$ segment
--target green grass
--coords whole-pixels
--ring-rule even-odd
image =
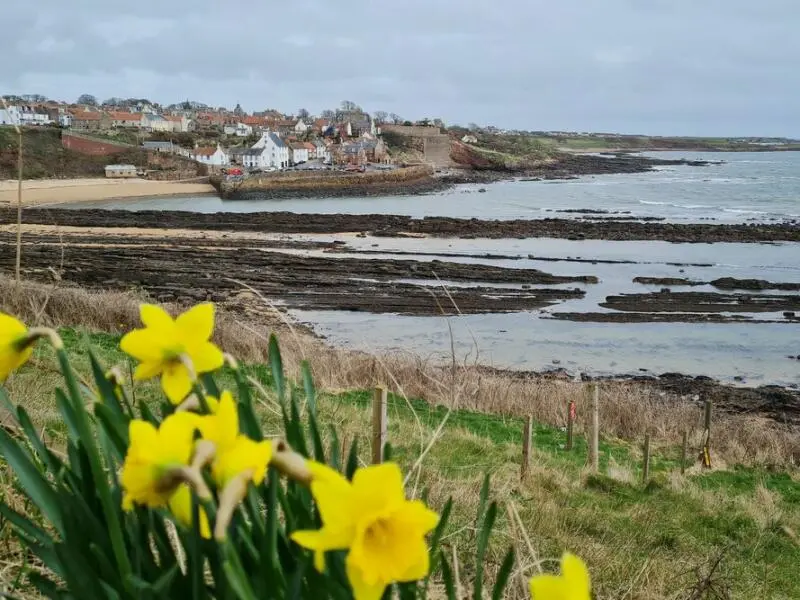
[[[536,424],[529,476],[521,483],[519,475],[523,420],[462,410],[452,411],[389,394],[389,439],[394,457],[408,470],[429,445],[445,416],[448,420],[425,456],[419,473],[412,473],[408,486],[419,493],[427,488],[431,504],[439,508],[450,494],[458,501],[444,543],[462,549],[473,543],[472,520],[483,473],[492,473],[492,494],[500,502],[499,529],[484,567],[492,575],[508,545],[515,542],[528,575],[535,560],[557,558],[566,548],[583,556],[590,566],[599,598],[685,598],[709,570],[718,555],[723,557],[711,579],[719,589],[728,589],[732,598],[800,598],[800,580],[797,576],[800,552],[794,533],[800,531],[800,485],[797,474],[736,467],[704,473],[695,470],[683,477],[678,474],[678,447],[654,446],[650,482],[642,484],[640,446],[616,439],[602,439],[600,474],[592,475],[586,471],[586,443],[579,431],[573,451],[564,451],[565,432],[560,429]],[[369,461],[371,389],[321,394],[318,403],[320,422],[337,427],[347,448],[357,439],[362,462]],[[9,380],[10,397],[30,408],[35,420],[56,440],[63,430],[52,407],[52,389],[60,379],[55,371],[41,372],[53,356],[41,345],[32,364]],[[79,371],[88,375],[88,345],[107,366],[118,364],[127,373],[128,362],[118,349],[119,336],[64,329],[60,331]],[[261,415],[266,433],[279,434],[282,424],[273,398],[263,398]],[[157,382],[138,382],[131,388],[138,399],[154,403],[160,402]],[[265,365],[244,365],[247,374],[264,385],[270,382],[270,371]],[[526,534],[511,526],[507,511],[513,506],[520,515]],[[223,372],[217,380],[233,389],[231,375]],[[475,566],[463,564],[463,578],[468,579]],[[526,535],[536,555],[529,553]]]
[[[103,177],[106,164],[112,163],[111,157],[86,155],[63,148],[61,142],[61,130],[57,128],[23,128],[23,179],[30,179],[58,177],[66,178],[83,177]],[[0,127],[0,179],[17,179],[18,135],[13,127]],[[147,166],[147,153],[140,149],[132,148],[114,156],[113,161],[140,166]]]

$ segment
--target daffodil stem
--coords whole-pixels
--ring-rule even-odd
[[[311,481],[312,475],[308,467],[306,459],[301,455],[295,452],[285,441],[281,440],[273,444],[273,453],[270,464],[284,475],[304,485],[309,485]]]
[[[46,338],[54,349],[57,351],[63,349],[64,346],[63,341],[55,330],[50,328],[41,327],[39,328],[30,328],[25,335],[19,339],[17,343],[18,347],[17,349],[21,351],[31,346],[39,339]]]
[[[220,494],[219,501],[219,508],[217,512],[214,530],[214,538],[218,541],[224,541],[227,537],[227,530],[235,511],[247,492],[247,486],[252,478],[253,472],[251,469],[238,474],[229,480]]]

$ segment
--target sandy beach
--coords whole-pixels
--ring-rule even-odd
[[[160,196],[215,194],[215,190],[209,183],[199,183],[195,180],[189,181],[152,181],[137,179],[109,179],[97,178],[91,179],[39,180],[23,181],[23,206],[36,206],[95,200]],[[17,180],[5,180],[0,182],[0,205],[15,205],[17,201]]]

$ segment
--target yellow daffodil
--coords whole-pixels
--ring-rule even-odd
[[[230,392],[224,391],[218,401],[213,398],[206,398],[214,413],[201,418],[199,426],[203,439],[212,442],[216,448],[215,458],[212,464],[212,475],[219,486],[223,487],[235,476],[245,472],[251,472],[251,479],[257,486],[263,481],[272,453],[272,444],[268,441],[256,442],[239,433],[238,413],[236,404]]]
[[[171,513],[180,524],[188,528],[192,528],[192,501],[191,490],[187,484],[181,484],[171,496],[168,501],[168,505]],[[203,508],[201,506],[199,510],[200,526],[200,533],[203,538],[210,539],[211,533],[207,516]]]
[[[32,352],[32,345],[28,343],[28,329],[24,324],[15,318],[4,313],[0,313],[0,382],[4,382],[10,373],[21,366],[29,359]]]
[[[586,565],[579,557],[567,552],[561,557],[561,575],[546,574],[534,576],[530,581],[530,589],[532,600],[591,600],[590,577]]]
[[[214,371],[224,364],[223,353],[210,341],[214,325],[214,305],[205,302],[190,309],[174,319],[160,307],[143,303],[140,308],[140,315],[145,328],[131,331],[122,338],[120,346],[123,351],[140,361],[133,376],[138,380],[147,379],[161,375],[162,388],[172,403],[179,404],[190,392],[196,374]]]
[[[405,497],[401,472],[396,464],[389,463],[358,469],[351,484],[341,474],[322,464],[308,462],[312,473],[311,490],[319,510],[323,525],[322,529],[315,531],[296,531],[291,538],[298,544],[315,552],[315,564],[320,571],[324,566],[323,553],[327,551],[349,549],[346,561],[346,570],[356,600],[379,600],[387,586],[395,582],[413,581],[425,577],[430,569],[425,535],[435,527],[439,517],[420,501],[408,501]]]
[[[176,470],[189,465],[193,451],[194,434],[197,428],[199,416],[186,412],[170,415],[163,421],[158,429],[149,422],[138,420],[131,421],[129,428],[130,443],[122,469],[121,478],[124,493],[123,498],[123,508],[129,510],[135,504],[157,507],[165,506],[180,483],[180,479],[170,475]]]

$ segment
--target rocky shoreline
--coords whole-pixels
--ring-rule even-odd
[[[478,165],[446,171],[440,178],[450,184],[477,183],[489,183],[518,178],[531,181],[573,179],[587,175],[643,173],[654,170],[658,166],[707,166],[715,163],[711,161],[678,159],[660,159],[631,154],[604,156],[593,154],[581,154],[563,153],[553,160],[540,162],[534,165],[522,165],[498,169],[496,165],[484,167]]]
[[[428,236],[447,238],[514,238],[518,239],[542,237],[575,240],[610,240],[614,241],[653,240],[687,243],[733,242],[738,243],[800,242],[800,226],[792,223],[770,224],[757,223],[741,224],[682,224],[658,222],[622,221],[611,219],[580,220],[553,218],[538,219],[490,220],[438,217],[415,218],[400,215],[306,214],[283,212],[237,213],[215,213],[209,214],[178,211],[128,211],[118,210],[41,208],[25,210],[25,223],[47,225],[54,224],[85,227],[114,227],[165,228],[240,232],[326,234],[357,232],[382,237]],[[17,219],[13,208],[0,208],[0,221],[11,223]]]
[[[697,403],[699,413],[702,408],[705,400],[712,400],[715,409],[730,414],[749,414],[765,416],[780,424],[788,426],[800,426],[800,390],[774,385],[750,387],[722,383],[710,377],[704,376],[694,376],[670,372],[658,374],[640,370],[639,374],[616,376],[600,376],[594,377],[581,373],[581,380],[586,382],[627,381],[642,385],[681,400]],[[486,367],[475,367],[487,373],[501,374],[514,379],[550,380],[555,379],[572,379],[573,375],[560,368],[542,372],[532,371],[519,371]]]

